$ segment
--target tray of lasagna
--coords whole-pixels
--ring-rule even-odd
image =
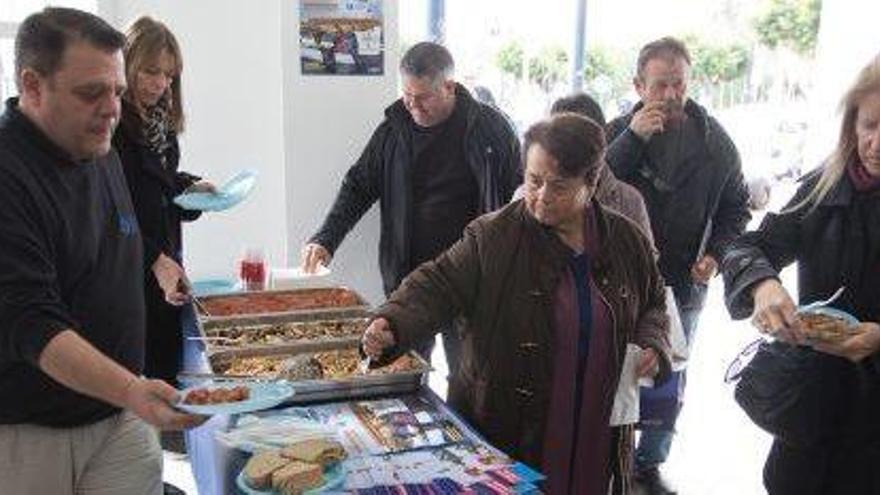
[[[199,298],[199,303],[195,308],[198,321],[202,325],[218,322],[234,322],[241,325],[256,325],[279,321],[318,320],[364,317],[369,313],[369,305],[361,295],[350,289],[342,287],[256,291],[206,296]]]

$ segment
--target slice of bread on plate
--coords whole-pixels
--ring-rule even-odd
[[[323,482],[323,470],[321,465],[317,464],[287,460],[288,464],[272,473],[272,487],[283,495],[299,495],[309,490],[320,486]]]
[[[325,466],[338,462],[346,458],[346,453],[342,445],[337,441],[325,439],[310,439],[294,443],[284,448],[281,452],[282,456],[290,459],[319,464]]]
[[[244,468],[244,474],[247,484],[253,488],[259,490],[272,488],[272,474],[283,467],[290,463],[290,460],[283,457],[276,451],[263,451],[254,455],[249,459]]]

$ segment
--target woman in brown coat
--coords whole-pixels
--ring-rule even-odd
[[[638,374],[662,381],[670,372],[663,286],[648,240],[631,222],[599,205],[593,198],[605,143],[600,126],[574,114],[561,114],[533,126],[525,135],[526,197],[469,224],[462,239],[443,254],[414,271],[378,310],[364,337],[364,350],[375,359],[429,336],[439,324],[454,318],[463,318],[463,352],[460,372],[450,380],[449,403],[490,441],[515,458],[541,469],[549,478],[545,489],[550,493],[605,494],[626,492],[631,429],[609,427],[609,416],[628,342],[644,348]]]

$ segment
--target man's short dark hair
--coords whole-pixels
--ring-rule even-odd
[[[22,23],[18,30],[15,41],[15,79],[21,91],[20,75],[25,68],[30,68],[45,77],[52,76],[59,68],[66,48],[71,42],[86,41],[98,48],[111,52],[122,49],[125,43],[125,36],[100,18],[92,14],[71,8],[47,7],[41,11],[28,16]]]
[[[552,105],[550,110],[551,114],[556,114],[566,112],[576,113],[592,120],[599,125],[604,128],[606,124],[606,121],[601,106],[591,97],[585,93],[581,92],[557,99]]]
[[[605,150],[605,139],[603,129],[595,122],[575,113],[561,113],[552,116],[531,126],[524,136],[523,156],[526,157],[531,146],[538,144],[557,161],[561,176],[569,178],[583,177],[586,182],[595,180],[602,164],[601,158]]]
[[[676,38],[668,36],[651,42],[647,44],[640,50],[637,63],[637,77],[643,78],[646,65],[651,60],[658,58],[663,58],[670,59],[681,58],[689,65],[691,65],[691,60],[689,52],[685,44]]]
[[[431,42],[420,42],[409,49],[402,58],[400,64],[400,70],[403,74],[421,79],[426,78],[435,83],[451,78],[454,72],[454,61],[449,51],[441,45]]]

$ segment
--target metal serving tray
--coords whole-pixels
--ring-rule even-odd
[[[432,369],[429,363],[412,350],[407,353],[418,364],[415,369],[385,374],[357,374],[338,379],[317,379],[289,381],[296,393],[285,403],[294,404],[363,398],[379,395],[413,393],[427,383],[428,374]],[[265,377],[226,375],[217,373],[217,369],[235,358],[283,356],[291,357],[295,355],[326,351],[352,349],[356,346],[325,342],[285,345],[262,349],[239,349],[219,351],[208,357],[211,374],[201,375],[181,375],[183,381],[200,378],[205,379],[209,378],[226,381],[263,381],[273,378]]]
[[[231,344],[224,340],[220,334],[225,330],[236,330],[241,333],[256,332],[279,325],[303,325],[316,324],[349,323],[356,324],[362,321],[365,328],[368,320],[362,316],[354,318],[339,318],[314,320],[291,319],[290,315],[282,315],[271,314],[253,318],[260,323],[249,322],[245,325],[241,321],[215,320],[203,322],[198,325],[200,335],[199,339],[202,340],[206,354],[210,355],[228,350],[247,349],[267,350],[275,348],[281,345],[297,345],[302,346],[302,352],[308,352],[314,350],[324,350],[326,345],[331,345],[338,348],[357,346],[361,336],[355,335],[335,337],[291,339],[273,343],[259,343]]]
[[[216,322],[233,322],[239,325],[258,325],[268,323],[284,321],[321,320],[366,317],[371,309],[365,299],[355,291],[344,287],[256,291],[200,297],[200,303],[194,307],[199,325],[212,324]],[[273,311],[261,311],[257,309],[229,314],[206,314],[212,304],[217,303],[245,300],[244,305],[249,298],[255,304],[263,298],[294,297],[311,293],[328,293],[337,291],[344,291],[355,299],[355,304],[347,306],[322,307]]]

